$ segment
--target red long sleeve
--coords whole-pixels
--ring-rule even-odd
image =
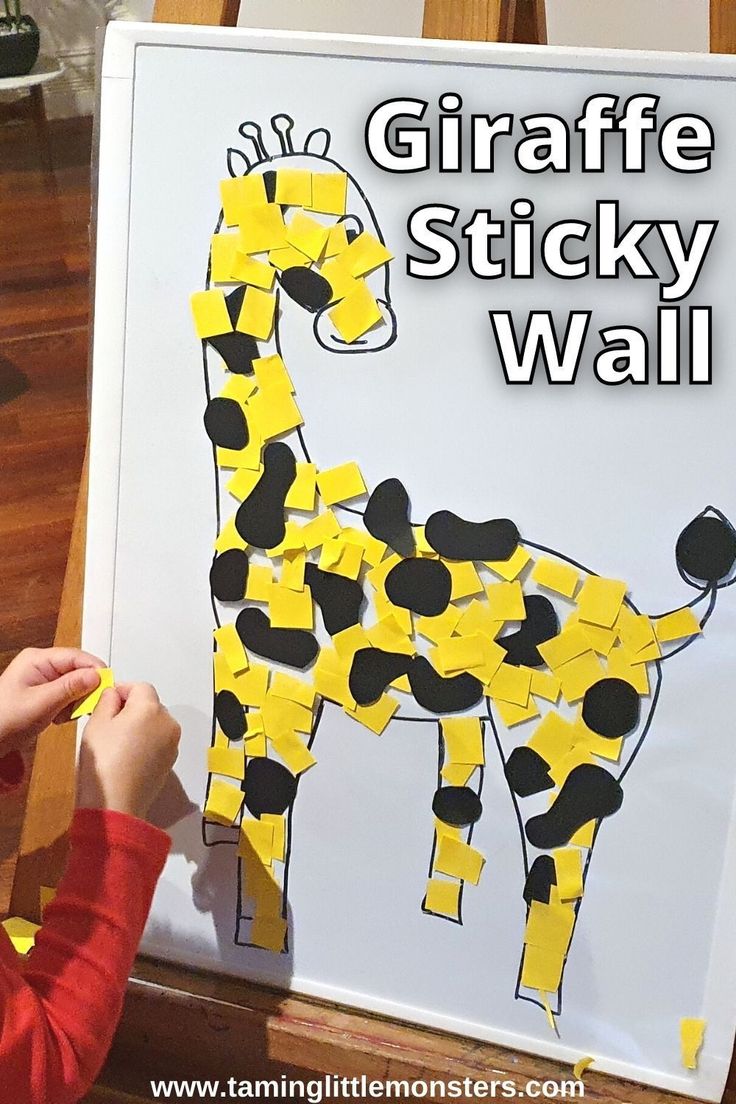
[[[102,1067],[121,1013],[126,984],[151,903],[153,892],[171,844],[168,835],[141,821],[118,813],[79,809],[72,824],[70,859],[56,897],[46,910],[43,926],[28,960],[18,959],[6,934],[0,928],[0,1078],[4,1099],[18,1104],[74,1104],[88,1089]]]

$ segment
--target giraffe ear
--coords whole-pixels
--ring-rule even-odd
[[[320,157],[325,156],[329,150],[331,139],[330,133],[325,128],[320,128],[311,132],[306,139],[305,148],[306,152],[315,156]]]
[[[244,175],[250,169],[250,162],[247,156],[241,150],[230,147],[227,152],[227,163],[229,175],[233,178]]]

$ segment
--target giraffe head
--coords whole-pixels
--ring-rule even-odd
[[[259,175],[264,177],[267,198],[272,202],[276,199],[277,173],[281,170],[302,170],[315,174],[344,173],[347,180],[345,214],[308,213],[310,217],[330,228],[342,228],[349,244],[365,231],[383,244],[383,237],[372,207],[356,180],[337,162],[328,156],[331,138],[327,130],[319,128],[308,133],[302,148],[296,148],[292,136],[294,124],[290,116],[281,113],[271,119],[273,149],[269,149],[263,130],[257,122],[244,122],[238,130],[247,145],[245,149],[229,148],[227,158],[230,177]],[[382,263],[362,277],[378,305],[380,316],[368,331],[352,340],[346,340],[332,321],[331,309],[339,297],[331,275],[329,262],[305,265],[303,259],[276,269],[281,311],[280,326],[288,330],[291,325],[303,334],[306,316],[316,343],[330,354],[358,354],[381,351],[394,343],[397,335],[396,317],[391,306],[389,264]],[[290,207],[284,204],[285,216],[288,223]]]

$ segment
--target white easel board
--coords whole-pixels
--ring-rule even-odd
[[[733,291],[736,65],[731,59],[121,24],[108,27],[103,65],[91,468],[84,644],[107,657],[120,680],[151,680],[183,726],[178,795],[168,795],[162,814],[175,843],[156,896],[143,947],[145,953],[295,990],[567,1061],[591,1054],[600,1070],[711,1100],[720,1099],[734,1043],[735,748],[729,707],[736,620],[730,572],[697,589],[676,567],[677,536],[708,507],[736,517],[732,423],[736,400]],[[486,859],[480,884],[462,887],[462,924],[421,910],[433,848],[432,800],[438,785],[437,709],[413,724],[410,695],[380,737],[328,703],[311,747],[318,764],[301,774],[289,830],[288,953],[274,954],[234,938],[238,894],[236,848],[202,838],[213,705],[210,569],[226,477],[213,475],[213,450],[202,426],[207,384],[215,396],[233,374],[193,330],[188,297],[209,287],[209,241],[220,225],[219,181],[228,177],[228,149],[236,172],[265,171],[239,126],[257,122],[270,159],[279,148],[271,119],[291,116],[296,153],[319,127],[330,133],[325,170],[350,173],[348,199],[395,256],[377,285],[364,281],[382,303],[382,322],[365,338],[373,356],[336,355],[322,307],[318,321],[282,292],[275,332],[262,342],[261,356],[281,350],[305,424],[282,438],[296,451],[303,441],[320,470],[357,460],[369,491],[391,477],[408,487],[414,528],[444,509],[470,520],[514,519],[523,551],[627,583],[631,607],[653,615],[692,604],[699,618],[712,601],[712,616],[690,647],[651,664],[650,693],[641,697],[646,741],[626,744],[617,767],[625,797],[618,813],[602,819],[565,968],[564,1003],[554,1035],[537,1000],[516,999],[526,911],[519,825],[502,765],[532,729],[486,718],[482,805],[470,842]],[[613,95],[617,118],[633,96],[656,96],[656,131],[644,133],[646,171],[622,171],[622,131],[604,133],[605,171],[581,172],[582,136],[574,125],[592,95]],[[399,98],[426,101],[424,120],[401,118],[403,128],[430,130],[430,166],[411,173],[388,171],[367,155],[366,122],[378,104]],[[506,383],[501,356],[515,378],[509,332],[520,344],[530,312],[549,312],[559,340],[587,325],[574,383],[549,383],[540,357],[532,383]],[[408,235],[411,213],[432,204],[456,209],[456,267],[441,278],[416,278],[406,268],[434,258]],[[595,236],[615,209],[621,235],[633,219],[652,223],[641,250],[653,273],[596,278]],[[664,162],[657,143],[668,120],[699,115],[715,136],[707,168],[697,174]],[[698,223],[714,223],[698,272],[682,273],[682,299],[659,298],[674,280],[662,228],[677,223],[687,246]],[[503,225],[488,254],[508,270],[480,278],[470,270],[463,227],[483,209]],[[611,384],[621,357],[601,358],[601,330],[626,326],[630,348],[649,350],[648,382]],[[462,96],[462,171],[439,171],[438,102],[443,92]],[[470,172],[470,116],[512,114],[511,133],[496,140],[494,171]],[[524,116],[554,115],[569,133],[569,166],[535,172],[529,166],[566,155],[562,146],[521,150]],[[517,278],[510,278],[510,204],[532,200],[534,275],[524,276],[523,233],[516,240]],[[556,254],[561,277],[544,267],[540,251],[545,232],[563,219],[591,225]],[[708,1021],[697,1071],[681,1066],[679,1022],[685,1016]],[[360,526],[366,497],[333,508],[342,526]],[[672,381],[679,348],[680,382],[658,382],[657,309],[663,308],[661,378]],[[678,134],[690,157],[705,139],[696,129]],[[501,581],[483,562],[477,569],[485,590]],[[675,123],[664,146],[677,165]],[[311,167],[315,155],[299,154],[289,165]],[[564,268],[589,257],[587,276]],[[318,644],[330,642],[318,617]],[[550,795],[536,794],[539,817]],[[532,225],[523,203],[516,221]]]

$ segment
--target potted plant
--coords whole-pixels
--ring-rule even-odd
[[[5,14],[0,16],[0,78],[24,75],[30,72],[38,58],[40,43],[39,29],[35,21],[29,16],[21,13],[21,0],[3,0]]]

